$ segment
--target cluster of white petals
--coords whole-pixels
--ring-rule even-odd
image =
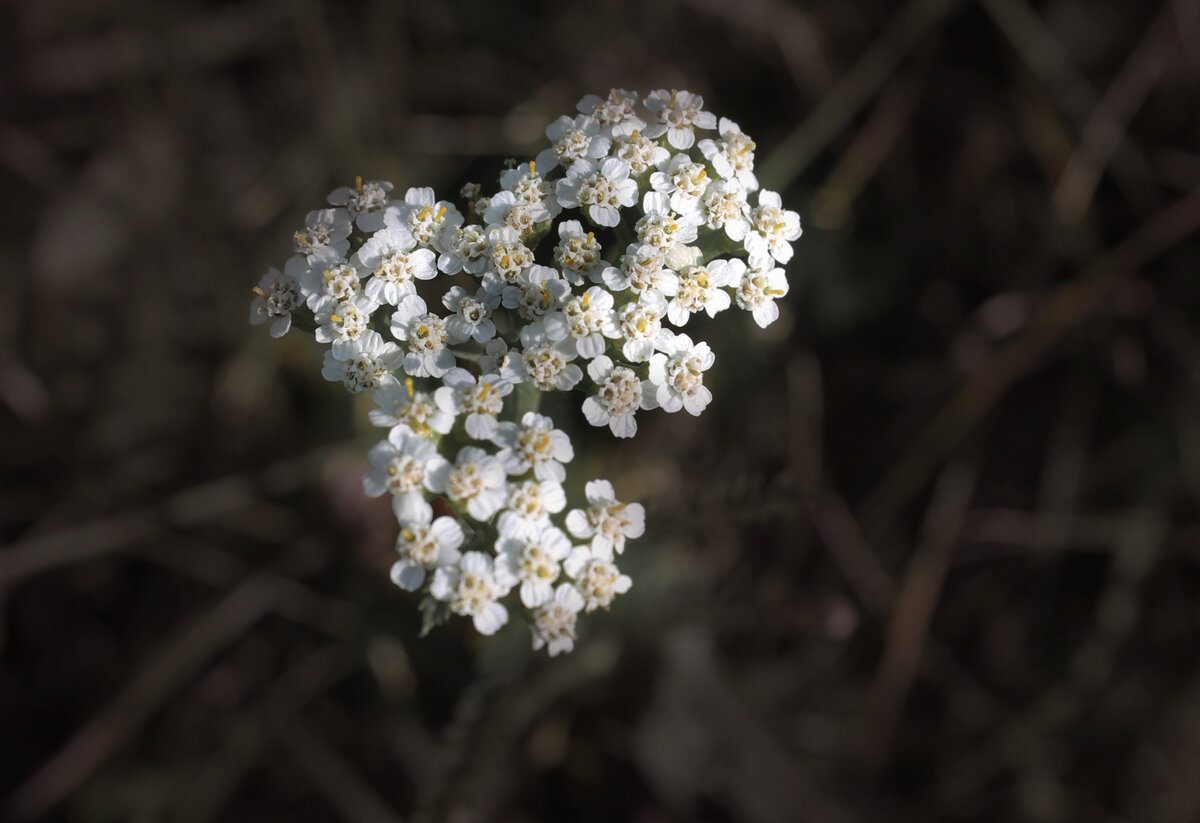
[[[636,435],[639,413],[655,409],[699,415],[713,399],[703,377],[716,358],[708,343],[680,331],[699,312],[711,317],[736,305],[763,328],[779,317],[778,300],[789,292],[784,270],[801,231],[798,213],[784,209],[779,193],[761,189],[754,171],[754,141],[734,122],[707,111],[699,94],[659,88],[645,96],[615,88],[606,96],[589,95],[545,129],[548,145],[532,160],[506,170],[493,193],[473,183],[463,188],[463,208],[425,188],[409,188],[401,198],[387,181],[362,181],[332,191],[325,207],[309,212],[292,239],[293,256],[255,285],[249,318],[278,338],[295,326],[309,329],[326,348],[322,375],[374,400],[370,421],[388,434],[369,451],[364,493],[389,498],[399,527],[391,579],[402,589],[427,593],[422,605],[428,627],[453,614],[469,617],[482,635],[497,632],[517,608],[531,630],[533,647],[556,655],[574,648],[578,615],[608,606],[632,585],[616,559],[645,529],[643,506],[621,501],[605,479],[586,483],[584,502],[572,508],[564,485],[575,451],[569,436],[535,407],[543,391],[577,391],[584,419],[622,439]]]

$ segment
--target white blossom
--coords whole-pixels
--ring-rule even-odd
[[[554,249],[554,259],[561,269],[563,277],[573,286],[582,285],[587,278],[596,283],[600,273],[607,265],[601,256],[601,247],[592,232],[583,233],[581,222],[574,220],[560,222],[558,226],[559,242]]]
[[[612,156],[629,163],[632,176],[639,177],[649,170],[655,168],[670,157],[670,151],[637,130],[626,137],[615,137],[611,151]]]
[[[577,357],[577,349],[573,339],[557,339],[548,332],[545,324],[539,321],[526,326],[521,333],[522,349],[520,356],[507,361],[516,382],[531,382],[543,391],[557,390],[564,391],[571,389],[582,379],[583,373],[580,367],[571,362]]]
[[[657,192],[669,195],[671,208],[677,212],[692,212],[698,207],[701,197],[709,183],[707,170],[704,165],[693,161],[688,154],[679,153],[658,166],[658,170],[652,173],[649,178],[651,186]]]
[[[277,339],[287,333],[291,326],[291,314],[304,304],[297,278],[271,267],[253,289],[255,295],[250,304],[250,323],[255,326],[270,320],[269,334]]]
[[[734,293],[735,300],[739,308],[750,311],[756,323],[763,328],[774,322],[779,316],[779,309],[774,301],[788,293],[789,286],[784,270],[775,266],[772,258],[768,256],[751,256],[749,262]]]
[[[699,415],[711,400],[712,395],[709,389],[703,385],[703,373],[714,363],[714,356],[706,342],[693,343],[690,337],[684,334],[672,334],[663,346],[663,350],[654,354],[649,361],[649,380],[655,387],[655,396],[659,406],[670,413],[683,409],[692,415]]]
[[[339,257],[344,255],[350,244],[347,239],[352,231],[351,217],[348,211],[342,208],[316,210],[309,212],[305,219],[305,225],[303,229],[296,231],[293,237],[293,246],[295,252],[309,256],[323,249],[328,248]]]
[[[518,481],[509,483],[504,509],[500,514],[497,526],[501,536],[526,536],[534,534],[550,525],[550,515],[560,512],[566,505],[565,493],[558,481],[550,479],[541,481]]]
[[[317,326],[314,332],[315,339],[319,342],[332,344],[332,354],[340,360],[350,359],[357,351],[354,343],[370,331],[369,326],[372,314],[379,305],[364,294],[355,294],[336,303],[332,298],[324,298],[314,306],[314,316]]]
[[[396,551],[401,557],[391,566],[390,577],[397,586],[408,591],[416,591],[424,582],[428,571],[458,563],[462,557],[459,550],[464,541],[464,534],[461,526],[455,518],[445,515],[432,519],[432,508],[426,505],[419,515],[403,523],[395,544]]]
[[[396,305],[405,296],[416,293],[415,280],[429,280],[437,275],[435,256],[429,249],[417,249],[415,240],[406,227],[395,226],[382,229],[371,236],[355,254],[352,259],[362,271],[370,275],[365,287],[366,294],[381,303]]]
[[[364,182],[361,178],[357,178],[355,187],[339,187],[329,194],[327,199],[330,204],[343,207],[363,231],[373,231],[381,227],[380,217],[381,211],[388,203],[393,186],[391,182],[374,180]]]
[[[608,152],[611,142],[609,137],[601,134],[601,125],[595,118],[582,114],[572,118],[563,114],[544,131],[552,145],[539,153],[536,159],[536,165],[545,171],[549,171],[559,165],[568,168],[577,160],[595,160],[605,156]]]
[[[452,352],[447,348],[448,336],[445,319],[429,312],[423,299],[418,295],[408,295],[399,302],[391,320],[391,333],[408,347],[403,367],[409,375],[418,377],[425,376],[440,377],[455,365],[456,360]]]
[[[662,319],[666,312],[666,299],[658,290],[651,290],[644,293],[638,302],[625,304],[617,312],[618,325],[623,338],[622,353],[627,361],[634,363],[646,362],[657,347],[662,330]]]
[[[575,581],[575,585],[585,603],[585,611],[591,612],[598,608],[608,608],[617,594],[623,594],[630,589],[632,582],[629,576],[621,573],[610,556],[598,556],[585,546],[575,546],[563,563],[563,569]]]
[[[392,509],[398,520],[403,522],[420,518],[427,504],[424,498],[424,490],[439,491],[432,483],[434,477],[443,473],[450,466],[445,458],[438,454],[436,445],[402,424],[391,428],[387,440],[377,443],[368,453],[368,459],[372,467],[363,476],[364,493],[373,498],[388,492],[392,494]]]
[[[758,206],[753,209],[750,216],[752,231],[747,234],[744,240],[745,249],[752,256],[761,256],[764,252],[770,254],[777,262],[785,264],[791,259],[793,251],[790,241],[798,239],[802,232],[799,216],[796,212],[784,209],[778,193],[764,189],[759,191]]]
[[[597,393],[586,398],[583,403],[582,410],[588,422],[597,427],[608,426],[614,436],[622,438],[634,437],[637,427],[635,415],[638,410],[654,408],[657,404],[652,386],[648,381],[640,379],[636,373],[628,367],[615,365],[611,359],[603,355],[592,360],[588,367],[588,374],[597,388]]]
[[[551,525],[546,526],[523,535],[506,535],[496,539],[495,548],[497,553],[496,566],[518,581],[521,602],[528,608],[535,608],[549,602],[554,596],[554,585],[561,573],[561,564],[573,547],[568,537],[559,529]]]
[[[611,558],[614,552],[619,554],[624,551],[626,540],[640,537],[644,532],[644,507],[637,503],[624,503],[616,499],[614,489],[609,481],[598,479],[589,482],[584,489],[589,506],[585,509],[574,509],[568,513],[565,523],[568,531],[576,538],[590,538],[590,552],[600,558]],[[573,577],[578,577],[574,572],[567,571]]]
[[[560,337],[552,328],[561,323],[565,328],[565,337],[574,341],[578,355],[586,359],[592,359],[604,353],[607,339],[617,339],[622,335],[616,324],[616,313],[612,294],[599,286],[593,286],[580,295],[573,296],[562,307],[561,311],[546,316],[544,323],[551,331],[551,336]]]
[[[651,116],[645,134],[649,137],[658,137],[666,133],[668,143],[677,150],[688,150],[695,141],[694,128],[713,129],[718,125],[714,114],[703,110],[703,97],[686,91],[658,89],[649,93],[645,100],[645,105]]]
[[[610,89],[609,95],[605,98],[590,94],[583,97],[576,106],[580,113],[593,117],[601,126],[608,136],[629,135],[646,126],[645,121],[637,115],[637,92],[622,89]]]
[[[338,301],[351,300],[361,292],[361,283],[358,270],[343,258],[338,258],[329,246],[310,256],[294,255],[285,266],[285,271],[299,279],[308,306],[315,311],[318,304],[327,299]]]
[[[496,601],[511,590],[513,583],[503,571],[494,568],[493,559],[484,553],[472,551],[463,554],[459,565],[440,566],[435,573],[429,590],[433,596],[448,603],[454,613],[471,617],[475,628],[481,635],[492,635],[508,621],[508,613],[504,606]]]
[[[576,207],[585,208],[590,220],[598,226],[615,227],[620,221],[619,209],[633,205],[637,202],[638,183],[629,177],[630,165],[621,159],[605,158],[598,164],[590,160],[578,160],[568,169],[566,177],[557,182],[557,193],[559,201],[564,207]]]
[[[340,381],[352,393],[370,391],[387,386],[400,384],[394,372],[401,368],[404,354],[396,344],[384,341],[379,333],[370,330],[342,348],[340,355],[331,350],[326,352],[322,373],[327,381]]]
[[[540,606],[531,615],[532,642],[535,652],[546,646],[551,657],[573,650],[576,639],[577,613],[585,607],[586,601],[574,585],[563,582],[555,589],[554,598]]]
[[[504,288],[502,295],[502,302],[505,308],[516,309],[521,318],[527,321],[533,321],[559,309],[563,306],[570,295],[570,285],[555,268],[539,265],[533,265],[512,283]]]
[[[453,286],[443,297],[443,305],[454,314],[446,319],[447,339],[452,346],[470,339],[483,343],[490,340],[496,335],[496,327],[492,317],[494,311],[499,305],[501,296],[482,289],[473,295],[461,286]]]
[[[443,385],[434,392],[435,401],[442,410],[456,417],[465,416],[464,424],[466,433],[472,438],[478,440],[490,440],[496,431],[498,414],[503,410],[503,398],[512,392],[512,385],[498,375],[486,374],[477,379],[469,372],[461,368],[453,368],[443,376]]]
[[[382,222],[386,227],[400,226],[408,230],[420,246],[443,252],[446,245],[446,235],[463,224],[463,216],[451,202],[436,199],[434,189],[427,187],[408,189],[403,202],[389,204],[382,213]]]
[[[481,522],[487,522],[503,505],[507,494],[505,470],[498,458],[475,446],[467,446],[460,449],[454,464],[443,463],[430,475],[428,485],[432,491],[443,493],[454,503],[465,505],[470,516]]]
[[[692,265],[685,268],[679,273],[677,292],[667,305],[667,319],[676,326],[684,326],[692,314],[703,311],[711,318],[731,305],[729,293],[723,289],[740,282],[744,265],[741,260],[717,259],[704,266]]]
[[[372,396],[378,407],[369,412],[369,420],[374,426],[390,427],[403,424],[422,436],[428,436],[430,432],[445,434],[451,432],[455,419],[453,415],[439,408],[430,394],[414,390],[413,378],[408,377],[402,383],[398,381],[381,385],[374,389]]]
[[[537,480],[553,480],[561,483],[567,475],[563,464],[571,461],[575,453],[569,437],[561,430],[556,429],[552,418],[533,412],[525,412],[519,424],[505,421],[499,424],[492,438],[493,442],[501,448],[497,455],[509,475],[521,475],[532,470]]]
[[[747,191],[755,191],[758,187],[758,182],[753,172],[755,143],[740,128],[736,123],[726,118],[721,118],[718,125],[719,139],[702,139],[697,144],[697,148],[713,167],[718,175],[725,180],[735,180]]]

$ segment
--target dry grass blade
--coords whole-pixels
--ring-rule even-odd
[[[896,67],[926,32],[944,18],[957,0],[913,0],[894,19],[887,29],[846,75],[835,86],[802,124],[763,161],[757,175],[765,184],[780,191],[791,185],[825,147],[841,133],[859,111],[893,75]]]
[[[361,775],[321,736],[298,718],[292,718],[274,725],[274,732],[290,756],[306,773],[314,786],[347,823],[398,823],[400,819],[392,812]]]
[[[137,543],[162,536],[162,532],[149,511],[133,511],[30,538],[5,548],[0,554],[0,590],[13,587],[24,578],[116,551]]]
[[[276,590],[268,579],[254,576],[227,594],[223,599],[173,633],[149,654],[119,694],[71,737],[63,747],[8,798],[5,805],[15,820],[33,820],[52,808],[76,788],[140,728],[145,721],[195,675],[209,658],[242,634],[276,604]]]
[[[886,761],[897,720],[917,673],[933,614],[938,602],[946,573],[952,563],[954,551],[975,487],[975,469],[967,463],[953,462],[944,469],[938,481],[924,525],[922,541],[910,561],[895,601],[887,633],[885,650],[864,710],[863,737],[864,755],[877,767]]]
[[[1082,322],[1117,283],[1200,228],[1200,188],[1197,188],[1146,222],[1121,244],[1096,258],[1076,279],[1060,287],[1048,300],[1023,334],[996,352],[939,411],[909,449],[893,466],[862,509],[868,535],[885,532],[898,512],[918,494],[940,461],[950,454],[1015,383],[1069,330]]]
[[[1053,194],[1053,203],[1065,225],[1078,223],[1091,202],[1097,185],[1112,156],[1126,138],[1128,122],[1179,52],[1180,47],[1193,39],[1196,22],[1200,19],[1195,2],[1188,2],[1183,10],[1166,3],[1121,72],[1095,107],[1081,134],[1079,145],[1062,172]]]

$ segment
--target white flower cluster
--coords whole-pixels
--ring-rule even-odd
[[[514,592],[532,629],[534,646],[555,654],[573,649],[577,613],[607,606],[631,584],[614,563],[628,540],[644,533],[643,507],[618,501],[610,483],[598,479],[586,484],[587,506],[568,510],[562,483],[574,450],[567,435],[534,409],[541,391],[580,391],[586,421],[624,439],[637,433],[637,412],[658,408],[699,415],[712,398],[702,379],[715,360],[708,344],[678,331],[699,311],[712,317],[735,304],[764,328],[779,316],[775,301],[789,291],[783,268],[801,231],[798,213],[783,208],[779,194],[759,188],[754,172],[754,142],[733,122],[704,110],[702,97],[685,91],[655,90],[639,101],[637,93],[615,88],[604,98],[590,95],[545,130],[551,146],[499,177],[499,190],[487,196],[477,184],[464,187],[465,211],[426,188],[411,188],[397,200],[388,181],[362,181],[329,194],[329,207],[309,212],[282,273],[272,268],[256,287],[249,318],[278,338],[290,329],[294,314],[327,348],[322,374],[353,392],[370,392],[377,406],[369,418],[390,433],[371,450],[363,487],[370,496],[390,495],[400,531],[392,580],[407,591],[427,587],[426,624],[436,623],[449,612],[471,617],[478,632],[491,635],[509,619],[503,600]],[[422,281],[445,281],[437,304]],[[541,261],[535,251],[552,245]]]

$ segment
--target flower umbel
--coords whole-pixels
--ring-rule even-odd
[[[308,213],[290,239],[293,253],[280,269],[271,268],[254,287],[249,320],[279,338],[298,326],[325,346],[322,375],[375,402],[368,419],[388,435],[369,450],[362,488],[368,496],[389,498],[398,529],[391,579],[402,590],[427,593],[422,605],[429,626],[453,614],[469,617],[479,634],[493,635],[517,613],[528,626],[533,648],[555,656],[575,648],[580,615],[608,607],[633,584],[615,562],[645,530],[644,506],[621,500],[607,479],[587,482],[583,502],[572,503],[568,466],[576,456],[569,427],[538,408],[546,393],[572,392],[585,421],[622,439],[635,437],[640,419],[653,410],[700,415],[715,398],[703,379],[716,360],[697,314],[714,317],[736,306],[764,328],[779,318],[800,219],[777,192],[762,188],[754,170],[756,145],[737,123],[709,112],[700,96],[684,90],[612,91],[588,96],[545,128],[547,142],[534,159],[510,164],[494,188],[468,183],[457,206],[426,187],[409,187],[401,199],[390,181],[355,179]]]

